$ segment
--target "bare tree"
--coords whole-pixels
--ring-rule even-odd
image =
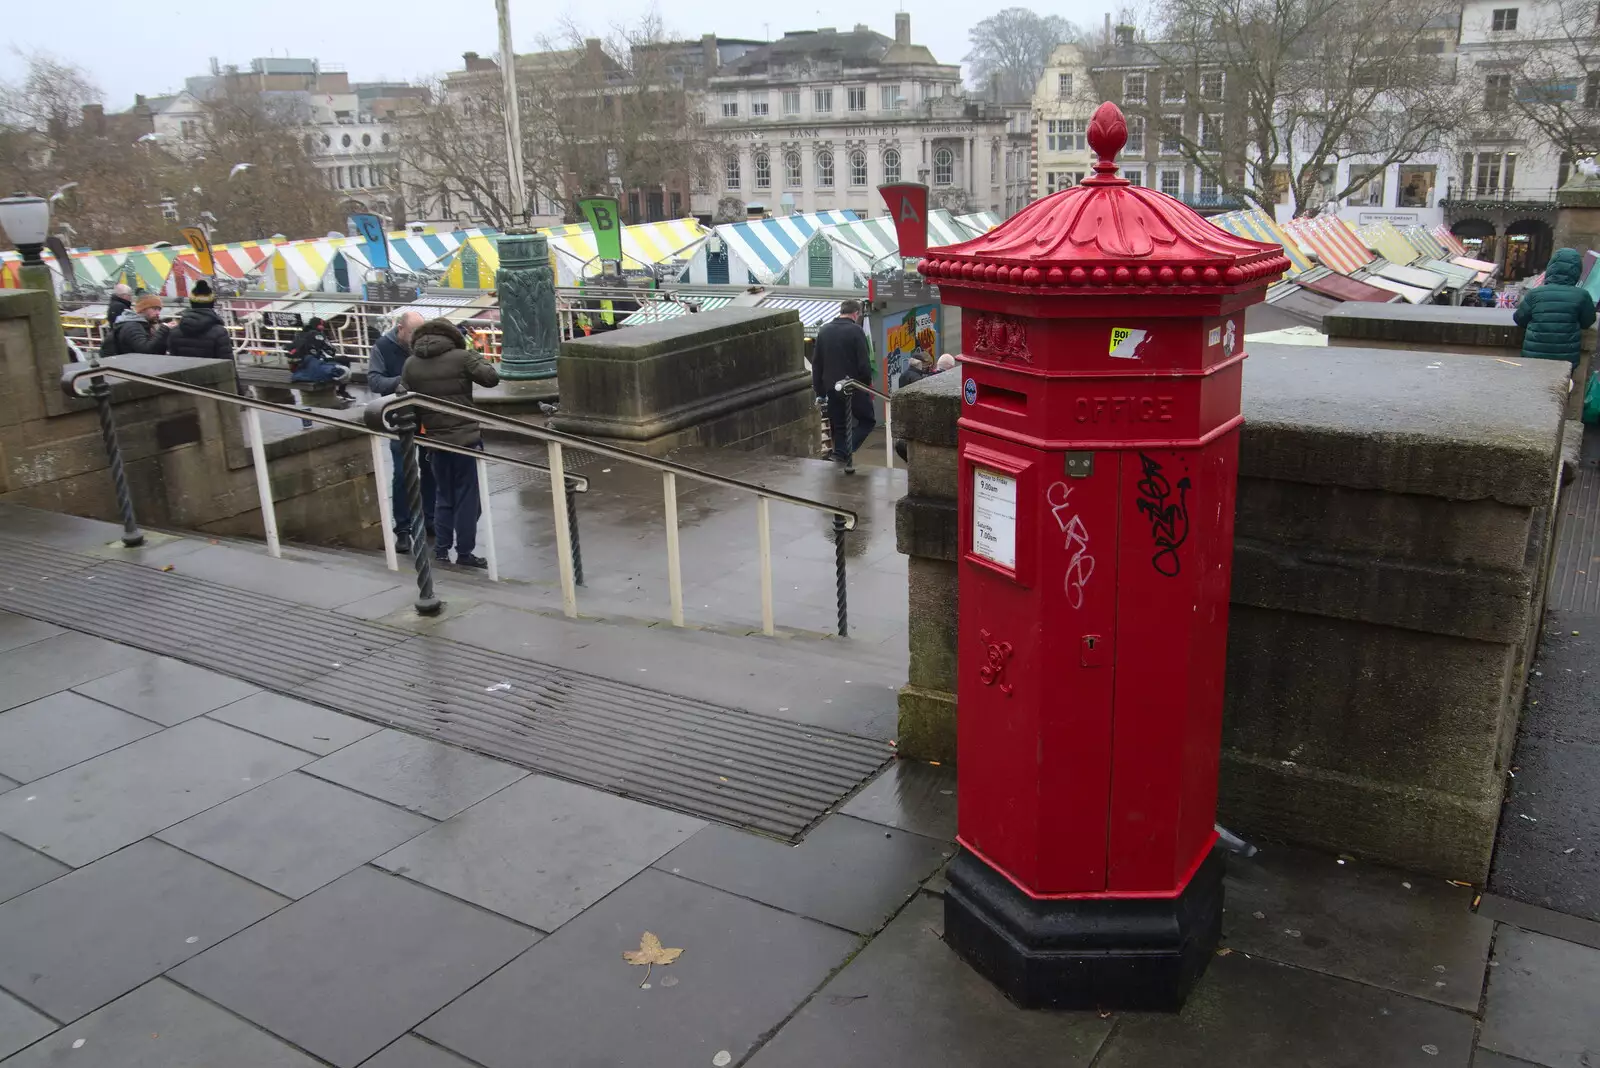
[[[1462,119],[1465,96],[1445,51],[1455,38],[1457,5],[1450,0],[1417,0],[1403,4],[1388,0],[1165,0],[1158,42],[1130,46],[1142,51],[1149,68],[1146,112],[1148,136],[1158,138],[1216,182],[1221,191],[1266,205],[1277,201],[1284,175],[1298,213],[1305,214],[1360,190],[1386,166],[1446,148]],[[1332,179],[1343,161],[1361,162],[1342,186]],[[1100,56],[1094,64],[1100,78],[1123,76]]]
[[[1512,26],[1482,26],[1493,43],[1483,59],[1494,73],[1472,77],[1471,89],[1481,90],[1476,111],[1482,125],[1549,143],[1570,162],[1600,153],[1600,51],[1595,45],[1600,16],[1598,0],[1552,0],[1512,11]],[[1506,12],[1496,12],[1503,21]]]
[[[985,92],[997,93],[1002,100],[1023,100],[1031,97],[1056,45],[1079,39],[1082,35],[1074,24],[1057,15],[1042,16],[1027,8],[1011,7],[983,19],[969,30],[969,51],[962,61],[971,64],[973,81]]]

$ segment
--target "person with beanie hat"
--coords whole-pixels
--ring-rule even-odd
[[[169,336],[166,351],[173,356],[233,360],[233,349],[231,337],[226,327],[214,309],[215,295],[209,283],[202,278],[191,288],[189,301],[190,307],[183,312]]]
[[[169,327],[159,322],[163,303],[159,296],[148,294],[138,298],[129,309],[121,313],[113,327],[106,344],[102,346],[102,355],[141,354],[158,354],[166,352],[169,340]]]

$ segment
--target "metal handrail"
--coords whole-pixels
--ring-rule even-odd
[[[894,469],[894,446],[892,430],[892,397],[859,380],[847,377],[835,383],[834,389],[848,398],[855,390],[861,390],[881,400],[884,406],[886,468]],[[854,410],[846,403],[846,444],[853,438],[855,418]],[[846,473],[855,474],[854,450],[850,449],[846,454]],[[839,444],[835,440],[834,444],[836,452]]]
[[[64,369],[62,380],[73,396],[87,398],[91,396],[76,385],[77,380],[108,376],[134,382],[140,382],[167,390],[216,400],[243,407],[354,431],[364,435],[399,441],[398,432],[384,429],[375,430],[361,421],[326,414],[326,410],[285,405],[108,365],[83,363],[70,365]],[[536,462],[506,455],[433,441],[418,441],[419,446],[525,468],[549,475],[549,468]],[[583,475],[564,474],[565,483],[576,492],[588,492],[590,481]]]
[[[848,378],[841,380],[834,385],[836,390],[847,394],[859,389],[886,402],[892,402],[892,396],[877,390],[871,386],[858,380]]]
[[[377,429],[395,431],[386,414],[394,408],[418,407],[466,418],[492,427],[546,442],[578,449],[625,463],[705,483],[750,493],[777,501],[842,518],[847,530],[855,528],[859,515],[850,509],[768,488],[758,484],[717,474],[590,439],[489,412],[483,409],[414,393],[398,393],[372,400],[365,408],[364,417],[368,425]]]

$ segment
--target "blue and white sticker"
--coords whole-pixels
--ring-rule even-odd
[[[976,381],[970,378],[965,381],[964,388],[964,399],[966,404],[973,405],[976,403],[977,395],[977,386]]]

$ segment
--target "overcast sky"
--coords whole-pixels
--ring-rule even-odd
[[[153,95],[181,88],[185,76],[207,73],[210,56],[243,67],[253,58],[266,55],[314,58],[347,68],[353,80],[410,79],[458,68],[464,50],[492,54],[497,50],[494,0],[466,0],[451,5],[434,0],[380,0],[374,3],[309,0],[247,0],[243,4],[200,0],[167,0],[152,6],[102,0],[77,0],[65,11],[48,3],[18,0],[6,19],[6,34],[15,50],[44,50],[86,69],[105,93],[108,110],[125,110],[138,92]],[[967,31],[975,21],[999,9],[1000,4],[977,6],[957,0],[923,0],[915,5],[888,0],[804,0],[794,5],[710,0],[616,0],[606,4],[561,5],[511,0],[514,43],[519,52],[533,50],[540,35],[555,31],[564,11],[598,35],[611,23],[638,19],[654,5],[672,34],[693,38],[710,31],[725,37],[777,38],[785,31],[831,26],[845,30],[862,21],[878,32],[892,34],[895,11],[911,11],[914,42],[928,46],[940,62],[959,63],[967,50]],[[1053,0],[1034,6],[1042,14],[1058,14],[1082,25],[1099,23],[1107,6],[1102,0]],[[24,65],[13,50],[0,51],[0,78],[15,81]]]

